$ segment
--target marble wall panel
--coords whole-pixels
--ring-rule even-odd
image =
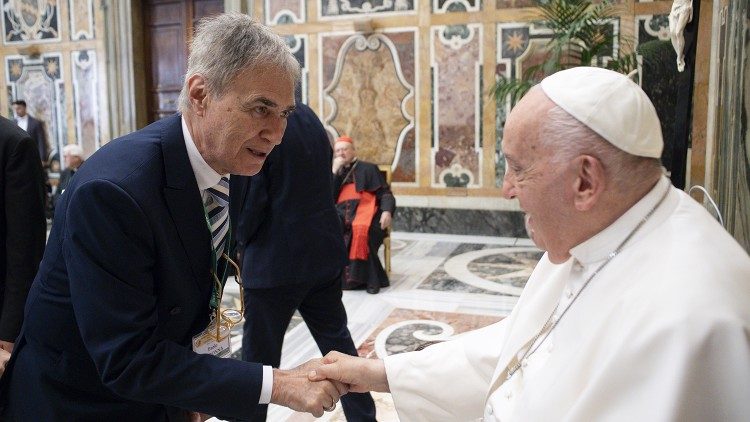
[[[431,50],[433,121],[432,158],[433,168],[432,181],[435,187],[479,187],[482,183],[481,125],[482,87],[482,28],[480,24],[437,26],[432,28]]]
[[[70,39],[74,40],[95,39],[94,10],[94,0],[69,0],[69,10],[70,16],[69,20],[70,26]]]
[[[481,10],[481,0],[432,0],[432,9],[433,13],[441,13],[464,12],[475,12]]]
[[[74,110],[76,129],[77,143],[83,148],[85,155],[89,155],[100,147],[99,114],[97,83],[97,58],[95,50],[84,50],[71,52],[74,100]]]
[[[268,25],[303,23],[306,21],[306,9],[305,0],[264,0],[265,20]]]
[[[64,143],[66,130],[65,126],[64,93],[63,78],[61,64],[63,56],[59,53],[46,53],[37,58],[31,58],[27,56],[13,55],[5,56],[5,65],[6,83],[8,87],[10,100],[23,99],[27,102],[28,113],[43,122],[47,133],[48,142],[53,149],[59,150]]]
[[[2,3],[4,44],[11,44],[33,42],[54,42],[60,40],[59,16],[59,5],[57,0],[3,0]]]
[[[318,8],[321,19],[341,17],[349,17],[359,15],[382,14],[393,14],[414,13],[416,9],[416,4],[417,0],[318,0]]]
[[[486,236],[517,237],[527,237],[524,226],[523,213],[515,211],[501,211],[434,208],[398,207],[393,218],[394,231],[425,233],[437,233]]]
[[[321,95],[322,119],[327,130],[335,137],[345,134],[352,136],[359,156],[364,160],[392,166],[393,182],[416,182],[415,113],[416,106],[415,69],[415,32],[408,30],[385,33],[321,36],[321,84],[323,88]]]
[[[538,0],[496,0],[496,9],[511,8],[516,8],[531,7],[535,6]],[[631,1],[629,0],[613,0],[612,3],[619,4],[623,3],[625,1]],[[603,0],[594,0],[593,3],[599,3]]]
[[[292,53],[299,63],[301,68],[301,78],[295,89],[295,97],[296,101],[308,104],[308,98],[309,74],[307,55],[308,35],[289,35],[284,37],[286,43]]]
[[[545,47],[550,38],[550,31],[532,23],[505,23],[497,25],[497,58],[496,75],[515,80],[523,75],[525,69],[543,62],[546,56]],[[495,186],[501,188],[505,171],[505,160],[502,151],[502,139],[506,116],[511,107],[508,101],[497,100],[496,107],[495,172]]]

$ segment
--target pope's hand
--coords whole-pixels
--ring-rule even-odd
[[[323,365],[309,372],[309,379],[312,381],[319,381],[327,379],[341,382],[347,385],[349,391],[362,393],[370,391],[385,392],[390,392],[384,365],[382,360],[360,358],[333,351],[329,353],[322,359]]]
[[[322,380],[318,382],[311,381],[308,377],[309,372],[318,368],[321,364],[321,359],[314,359],[298,367],[290,370],[274,369],[271,403],[285,406],[297,411],[308,412],[317,417],[321,417],[325,411],[333,410],[341,395],[347,394],[348,390],[344,384],[330,380]]]

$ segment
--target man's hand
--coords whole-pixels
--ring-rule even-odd
[[[323,365],[316,369],[310,370],[309,377],[310,381],[335,380],[346,384],[351,392],[357,392],[362,393],[371,391],[384,392],[390,392],[384,365],[382,360],[361,358],[348,355],[333,351],[329,353],[322,359]]]
[[[189,412],[189,421],[192,422],[204,422],[211,418],[211,416],[202,413],[196,412]]]
[[[333,160],[332,169],[332,173],[334,174],[338,174],[339,170],[343,167],[345,163],[345,159],[342,157],[335,157]]]
[[[349,391],[343,383],[323,379],[319,382],[313,382],[308,379],[308,372],[313,371],[321,365],[321,359],[314,359],[298,367],[290,370],[274,369],[273,384],[271,398],[271,403],[285,406],[297,411],[309,412],[316,417],[321,417],[325,411],[332,411],[341,396]]]
[[[14,343],[13,342],[5,341],[0,340],[0,349],[4,350],[10,353],[12,353],[14,347]]]
[[[11,354],[10,352],[3,349],[0,349],[0,378],[3,375],[7,364],[10,358]]]
[[[380,222],[380,226],[382,230],[384,230],[389,227],[390,227],[392,220],[392,216],[391,212],[387,211],[384,211],[381,215]]]

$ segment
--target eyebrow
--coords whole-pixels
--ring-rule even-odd
[[[258,102],[268,107],[273,108],[277,108],[280,106],[270,99],[266,97],[259,97],[251,100],[245,103],[245,107],[248,108],[254,103]],[[292,105],[283,110],[283,111],[288,113],[292,112],[296,109],[296,105]]]

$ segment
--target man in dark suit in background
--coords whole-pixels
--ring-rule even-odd
[[[221,358],[230,349],[228,334],[237,311],[221,309],[220,302],[228,264],[224,256],[228,228],[226,178],[229,173],[252,175],[260,170],[268,154],[281,141],[288,113],[294,108],[294,89],[300,67],[281,39],[245,14],[219,14],[201,22],[194,36],[179,105],[181,113],[107,144],[87,160],[60,198],[47,249],[27,301],[24,325],[2,382],[7,401],[6,420],[41,421],[84,420],[185,421],[200,414],[249,419],[259,404],[271,402],[321,416],[346,390],[342,385],[310,383],[300,368],[283,371],[259,364]]]
[[[46,134],[43,123],[27,113],[27,103],[23,100],[17,100],[11,103],[15,114],[15,120],[18,125],[28,133],[35,142],[42,163],[46,163],[48,159],[49,147]]]
[[[313,111],[303,104],[299,104],[291,116],[281,144],[270,154],[262,171],[253,177],[232,176],[230,209],[233,221],[237,222],[234,232],[238,257],[242,263],[242,277],[244,286],[245,318],[242,354],[243,360],[279,366],[284,335],[295,310],[299,310],[322,353],[334,350],[356,356],[357,351],[347,327],[347,317],[343,302],[339,276],[347,262],[341,227],[333,202],[330,173],[332,150],[323,126]],[[343,408],[348,421],[375,421],[375,406],[370,394],[351,393],[342,398]],[[253,421],[265,421],[267,408],[263,406],[256,411]]]
[[[0,196],[2,205],[0,209],[0,350],[8,353],[12,351],[23,321],[23,311],[27,295],[43,254],[46,234],[46,224],[44,213],[43,171],[34,140],[10,120],[0,116]]]

